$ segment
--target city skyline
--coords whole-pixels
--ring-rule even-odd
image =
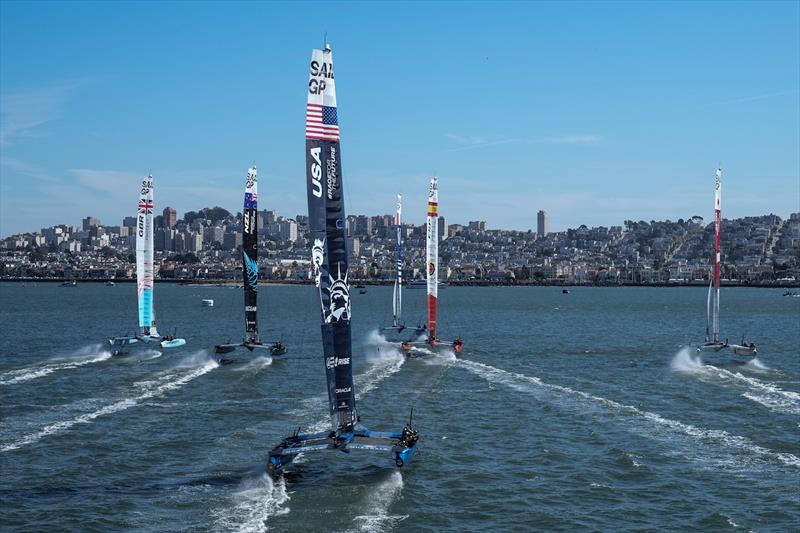
[[[111,221],[133,214],[139,179],[153,169],[156,206],[172,205],[181,213],[199,205],[219,205],[233,212],[240,210],[244,176],[251,161],[258,162],[262,205],[297,215],[306,211],[302,140],[305,67],[311,48],[320,46],[327,30],[336,57],[347,213],[393,212],[395,193],[403,193],[406,220],[419,224],[424,218],[428,178],[440,176],[441,211],[451,223],[486,219],[489,227],[535,231],[537,209],[548,211],[551,232],[579,226],[612,226],[624,220],[678,219],[712,214],[714,168],[723,166],[723,216],[734,218],[771,212],[785,218],[800,204],[800,137],[798,4],[775,2],[744,4],[581,4],[579,11],[554,4],[474,4],[460,12],[464,24],[451,25],[447,3],[399,14],[390,6],[375,6],[365,13],[355,5],[337,4],[324,28],[307,22],[308,4],[161,4],[48,4],[48,17],[42,18],[36,4],[5,2],[0,22],[0,235],[35,230],[88,214]],[[88,30],[78,38],[72,31],[78,20]],[[244,32],[249,26],[270,31]]]

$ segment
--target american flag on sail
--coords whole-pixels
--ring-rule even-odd
[[[318,104],[307,103],[306,126],[306,138],[334,141],[340,141],[336,107],[331,107]]]

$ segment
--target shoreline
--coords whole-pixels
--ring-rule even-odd
[[[452,281],[440,284],[440,288],[455,287],[545,287],[578,288],[592,287],[605,288],[635,287],[676,288],[687,288],[708,287],[707,283],[588,283],[579,284],[557,281],[534,282],[524,281],[504,282],[480,280]],[[241,286],[242,280],[217,279],[191,280],[166,278],[155,280],[160,284],[174,284],[188,286]],[[795,288],[800,289],[800,281],[777,281],[755,283],[723,282],[722,287],[791,289]],[[9,278],[0,279],[0,283],[61,283],[73,281],[73,278]],[[90,283],[94,284],[112,282],[121,284],[136,283],[135,279],[95,278],[90,279],[74,278],[77,283]],[[259,284],[266,285],[313,285],[313,280],[259,280]],[[394,280],[368,280],[352,279],[350,285],[354,287],[360,284],[367,286],[390,286],[394,285]],[[403,287],[409,290],[424,290],[425,286],[418,286],[411,288],[406,283]]]

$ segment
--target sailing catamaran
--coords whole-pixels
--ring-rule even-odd
[[[397,208],[395,217],[396,239],[396,274],[394,283],[392,308],[393,314],[393,325],[389,327],[384,327],[383,330],[396,330],[398,333],[403,331],[406,326],[401,320],[402,310],[402,294],[403,280],[402,276],[403,262],[402,235],[402,195],[397,194]]]
[[[181,346],[186,343],[185,339],[177,338],[173,335],[162,336],[158,333],[155,319],[153,294],[155,269],[154,264],[154,242],[153,235],[154,227],[153,212],[154,208],[153,181],[152,175],[148,175],[141,183],[140,194],[137,213],[136,240],[136,256],[139,324],[140,330],[138,334],[111,338],[109,342],[115,349],[113,354],[118,355],[124,354],[124,347],[139,343],[158,342],[162,348],[172,348]]]
[[[245,321],[245,337],[242,343],[228,343],[214,346],[214,352],[218,354],[229,353],[239,347],[244,347],[251,351],[269,349],[270,356],[280,356],[286,354],[286,346],[280,341],[275,341],[268,346],[263,343],[258,333],[257,312],[258,253],[257,180],[257,170],[254,164],[248,171],[246,178],[243,209],[242,226],[242,257]]]
[[[410,423],[400,432],[373,432],[362,425],[356,412],[352,370],[351,307],[348,279],[348,258],[345,227],[344,196],[341,172],[340,140],[331,47],[326,44],[323,50],[312,50],[306,117],[306,157],[309,216],[309,238],[312,242],[312,266],[315,283],[318,288],[321,308],[321,332],[332,430],[308,434],[294,433],[269,452],[267,467],[272,474],[278,473],[300,453],[323,450],[339,450],[347,453],[352,450],[382,451],[393,454],[396,466],[401,467],[409,462],[415,453],[419,436]]]
[[[439,283],[438,278],[438,223],[438,179],[434,176],[431,180],[429,188],[426,227],[427,302],[428,316],[428,338],[426,342],[430,346],[451,346],[456,353],[461,353],[463,346],[463,342],[459,337],[453,341],[445,341],[437,337],[437,312]]]
[[[727,340],[723,342],[720,338],[719,324],[720,296],[721,250],[721,181],[722,171],[718,167],[715,178],[715,225],[714,248],[714,260],[713,275],[709,287],[707,299],[706,330],[705,342],[698,347],[698,351],[719,351],[728,346]]]

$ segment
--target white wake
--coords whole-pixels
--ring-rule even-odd
[[[24,382],[43,377],[58,371],[66,370],[80,367],[86,365],[103,361],[110,359],[112,355],[109,351],[102,348],[102,345],[96,344],[80,350],[58,362],[39,363],[26,368],[11,370],[0,375],[0,385],[9,385]]]
[[[79,424],[87,424],[100,417],[126,410],[154,397],[160,396],[170,391],[181,387],[196,378],[217,367],[219,363],[206,359],[202,365],[194,368],[188,372],[171,373],[152,380],[141,382],[134,385],[140,392],[137,396],[122,399],[93,411],[68,420],[57,422],[0,447],[0,452],[8,452],[34,443],[47,436],[63,432]]]
[[[673,358],[671,362],[671,368],[676,371],[694,375],[703,381],[728,386],[744,389],[740,396],[764,406],[773,411],[788,414],[796,415],[800,414],[800,393],[784,390],[773,384],[716,366],[704,364],[700,355],[692,353],[692,349],[684,346]],[[767,369],[762,364],[761,369]]]
[[[503,370],[477,362],[460,360],[459,364],[473,373],[491,382],[502,384],[519,391],[535,394],[539,391],[556,392],[568,398],[576,398],[584,401],[584,406],[598,407],[608,414],[613,415],[625,414],[645,422],[651,430],[642,432],[643,436],[652,437],[660,432],[668,437],[682,435],[703,443],[711,443],[737,454],[745,453],[758,458],[764,462],[777,462],[800,469],[800,459],[792,454],[772,451],[762,447],[743,437],[730,434],[722,430],[713,430],[705,429],[662,417],[656,414],[567,387],[543,382],[538,378]],[[717,460],[715,454],[703,451],[702,445],[697,451],[705,454],[704,459]],[[553,400],[548,394],[541,399]],[[722,467],[730,463],[721,462]]]

